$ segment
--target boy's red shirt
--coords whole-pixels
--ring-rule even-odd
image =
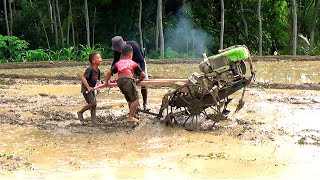
[[[130,59],[121,59],[121,60],[117,62],[114,66],[115,66],[118,72],[118,77],[121,78],[127,78],[125,77],[132,78],[134,73],[134,72],[138,66],[138,64],[132,60]]]

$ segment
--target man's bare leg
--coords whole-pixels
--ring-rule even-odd
[[[147,107],[147,98],[148,94],[147,91],[147,87],[141,87],[141,92],[143,100],[143,109],[147,111],[151,110],[150,109],[150,108]]]

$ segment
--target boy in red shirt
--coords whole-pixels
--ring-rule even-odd
[[[122,49],[120,60],[112,66],[111,70],[106,74],[105,81],[106,81],[108,86],[109,86],[109,81],[112,75],[118,73],[118,77],[117,84],[119,88],[124,95],[129,107],[129,114],[128,121],[140,124],[140,120],[134,117],[135,112],[139,104],[139,99],[138,94],[137,87],[136,85],[138,84],[145,78],[145,74],[137,63],[132,60],[133,52],[133,48],[129,45],[125,45]],[[136,74],[140,75],[138,80],[136,82],[133,75]]]

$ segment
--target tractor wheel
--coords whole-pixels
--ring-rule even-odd
[[[198,130],[198,125],[208,119],[216,121],[216,119],[221,117],[222,112],[225,108],[225,99],[219,100],[218,95],[214,91],[210,91],[201,85],[195,84],[185,84],[174,91],[174,93],[170,99],[168,105],[168,113],[166,118],[166,125],[170,124],[168,123],[181,125],[187,129],[192,130]]]

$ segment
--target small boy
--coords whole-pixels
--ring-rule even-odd
[[[96,108],[97,104],[95,96],[94,88],[97,82],[100,82],[100,76],[101,78],[100,69],[98,68],[102,63],[102,59],[99,53],[91,53],[89,56],[89,61],[91,65],[91,66],[86,69],[82,77],[81,76],[82,82],[82,84],[81,91],[87,103],[81,110],[77,112],[78,118],[81,122],[84,122],[83,114],[86,110],[90,109],[91,115],[91,124],[94,125],[98,124],[96,120]]]
[[[133,48],[129,45],[125,45],[122,49],[120,60],[112,66],[111,70],[106,74],[105,80],[109,87],[109,81],[112,75],[118,73],[118,77],[117,84],[119,88],[124,95],[129,107],[129,115],[128,120],[129,122],[133,122],[139,124],[140,120],[134,117],[135,112],[139,104],[139,101],[137,88],[136,84],[138,84],[145,78],[145,74],[137,63],[132,60],[133,52]],[[138,80],[136,81],[134,78],[134,74],[136,74],[140,75]]]

